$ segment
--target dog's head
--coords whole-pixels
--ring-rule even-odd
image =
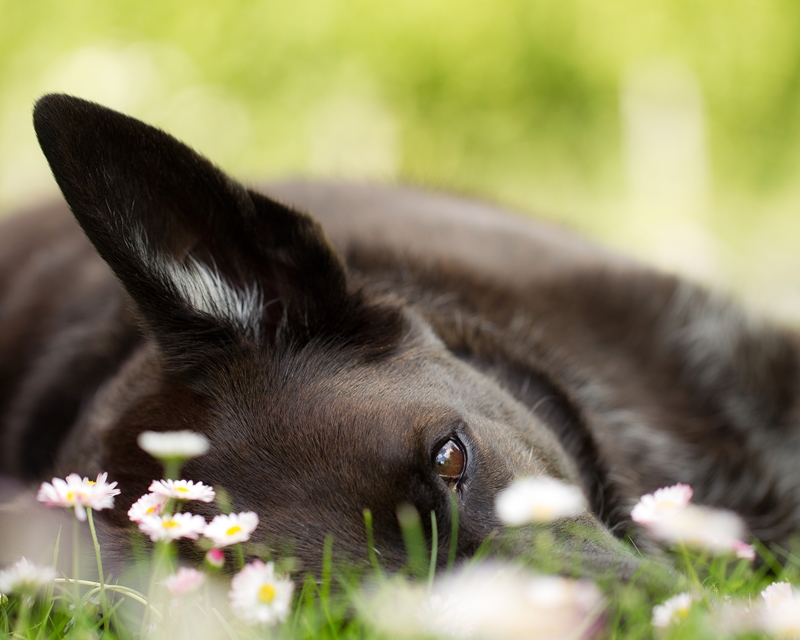
[[[210,452],[185,466],[185,476],[227,489],[234,509],[256,511],[261,523],[253,539],[272,545],[288,540],[306,568],[318,567],[326,535],[333,534],[335,550],[354,559],[368,552],[363,510],[372,512],[376,550],[389,565],[400,565],[406,557],[397,512],[405,504],[419,512],[427,536],[433,536],[430,513],[435,515],[441,561],[448,555],[453,505],[458,509],[458,552],[468,556],[500,526],[493,508],[496,494],[518,476],[556,477],[580,485],[579,470],[549,428],[495,381],[449,351],[418,312],[398,296],[367,292],[348,271],[314,219],[239,185],[193,151],[161,131],[98,105],[54,94],[39,101],[34,120],[39,140],[65,197],[82,228],[120,282],[138,314],[145,340],[113,379],[102,388],[66,448],[61,462],[81,466],[84,473],[107,470],[124,491],[109,519],[112,528],[128,526],[125,510],[160,473],[158,465],[135,445],[139,432],[193,429],[209,437]],[[586,570],[610,566],[626,554],[590,513],[575,519],[596,535],[577,539]],[[562,527],[556,539],[571,547],[577,540]]]

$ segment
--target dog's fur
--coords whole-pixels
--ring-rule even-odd
[[[125,545],[126,510],[160,471],[135,444],[141,430],[193,429],[209,436],[212,451],[186,465],[186,476],[228,489],[235,510],[256,510],[262,521],[255,538],[273,544],[288,538],[306,567],[317,566],[327,533],[343,556],[360,557],[367,551],[363,509],[373,513],[376,547],[388,564],[403,562],[404,550],[396,514],[403,503],[437,516],[441,550],[448,549],[451,494],[459,506],[458,553],[468,555],[499,525],[492,506],[496,493],[517,476],[554,476],[582,486],[592,511],[578,520],[598,533],[582,544],[587,572],[628,556],[611,535],[627,532],[629,508],[640,494],[680,481],[693,485],[697,502],[737,510],[760,540],[785,544],[800,523],[797,335],[752,318],[731,303],[690,284],[620,258],[566,233],[474,201],[408,188],[295,182],[247,190],[172,137],[131,118],[68,96],[46,96],[36,106],[34,122],[41,145],[77,224],[63,203],[6,220],[0,227],[0,472],[34,481],[75,471],[88,476],[105,469],[124,491],[105,521],[108,548]],[[434,456],[453,437],[467,453],[467,471],[453,491],[434,471]]]

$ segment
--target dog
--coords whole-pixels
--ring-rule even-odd
[[[798,335],[749,315],[721,296],[606,251],[566,231],[469,199],[406,187],[294,181],[247,189],[170,135],[132,118],[75,97],[48,94],[34,108],[35,133],[66,201],[3,220],[0,231],[0,473],[32,483],[71,472],[91,476],[103,470],[123,489],[114,509],[99,514],[106,554],[123,556],[129,543],[127,511],[161,469],[136,443],[140,432],[190,429],[208,436],[211,451],[185,465],[184,476],[227,489],[233,510],[253,510],[261,520],[253,540],[270,545],[289,540],[304,569],[319,568],[326,536],[332,536],[336,556],[359,559],[368,553],[364,509],[371,511],[374,549],[388,566],[399,566],[407,559],[397,509],[413,506],[431,543],[430,513],[435,516],[440,563],[446,561],[454,504],[458,514],[457,555],[467,558],[502,528],[494,509],[495,496],[518,476],[554,477],[581,487],[590,509],[571,520],[592,536],[555,524],[557,545],[581,550],[583,571],[634,575],[639,560],[620,540],[632,534],[629,511],[640,495],[677,482],[692,484],[697,502],[737,511],[762,542],[786,545],[800,523]],[[210,516],[216,507],[200,504],[196,512]]]

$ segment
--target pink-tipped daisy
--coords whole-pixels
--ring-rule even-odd
[[[206,577],[204,573],[196,569],[184,567],[180,567],[175,574],[168,576],[162,583],[172,596],[180,596],[197,591],[204,585]]]
[[[90,508],[97,511],[114,507],[114,496],[119,495],[120,491],[116,488],[117,482],[107,483],[107,472],[98,474],[97,479],[93,481],[74,473],[69,475],[65,479],[53,478],[52,483],[43,482],[37,494],[37,500],[48,506],[55,506],[67,508],[73,508],[76,516],[81,522],[87,519],[85,508]]]
[[[206,522],[201,516],[188,513],[179,513],[172,515],[159,516],[155,515],[145,516],[138,524],[141,531],[150,537],[153,542],[162,540],[169,541],[181,538],[196,540],[204,531],[206,527]]]
[[[210,502],[214,500],[215,496],[215,492],[213,488],[200,482],[195,483],[193,480],[154,480],[150,486],[149,491],[165,497],[179,500],[193,500],[205,502]]]
[[[686,547],[708,551],[716,555],[733,554],[749,554],[742,540],[746,535],[747,531],[743,520],[735,512],[690,504],[675,511],[671,516],[662,518],[647,525],[647,529],[653,537],[668,544],[682,544]]]
[[[154,493],[148,493],[139,498],[130,508],[128,512],[128,517],[132,522],[139,523],[145,516],[160,515],[164,507],[168,501],[168,497]]]
[[[750,544],[746,543],[743,541],[734,539],[731,544],[731,549],[738,558],[753,561],[756,555],[754,547]]]
[[[261,624],[272,625],[285,620],[289,613],[294,584],[289,578],[275,574],[273,562],[265,563],[258,560],[245,566],[232,580],[229,595],[232,610],[240,619],[249,624]]]
[[[652,494],[646,494],[642,496],[631,512],[631,520],[644,525],[651,524],[671,515],[689,504],[693,495],[693,489],[688,485],[679,483],[675,485],[659,489]]]
[[[203,535],[213,541],[215,547],[223,547],[249,540],[251,535],[258,525],[259,521],[258,516],[253,512],[244,512],[236,514],[217,515],[208,525]]]

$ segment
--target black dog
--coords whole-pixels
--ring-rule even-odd
[[[104,512],[108,553],[126,544],[127,510],[160,470],[135,443],[140,431],[194,429],[209,437],[212,451],[186,465],[185,476],[228,489],[235,510],[255,510],[262,520],[255,539],[271,543],[288,538],[306,568],[317,567],[327,533],[341,555],[356,558],[367,553],[363,509],[373,513],[376,548],[389,565],[403,562],[404,549],[396,512],[403,503],[436,515],[443,559],[447,551],[452,497],[459,509],[458,553],[468,555],[498,527],[493,498],[517,476],[555,476],[582,487],[592,511],[576,520],[596,532],[581,543],[586,571],[636,563],[611,534],[626,532],[630,507],[640,494],[680,481],[694,486],[697,502],[737,510],[760,540],[785,544],[798,526],[798,336],[762,323],[702,289],[617,257],[565,233],[472,201],[412,189],[319,183],[283,183],[265,187],[270,196],[242,187],[171,136],[106,108],[67,96],[51,95],[37,103],[34,120],[39,140],[78,226],[63,204],[6,220],[0,227],[0,472],[35,481],[75,471],[87,476],[106,470],[123,490],[114,512]]]

